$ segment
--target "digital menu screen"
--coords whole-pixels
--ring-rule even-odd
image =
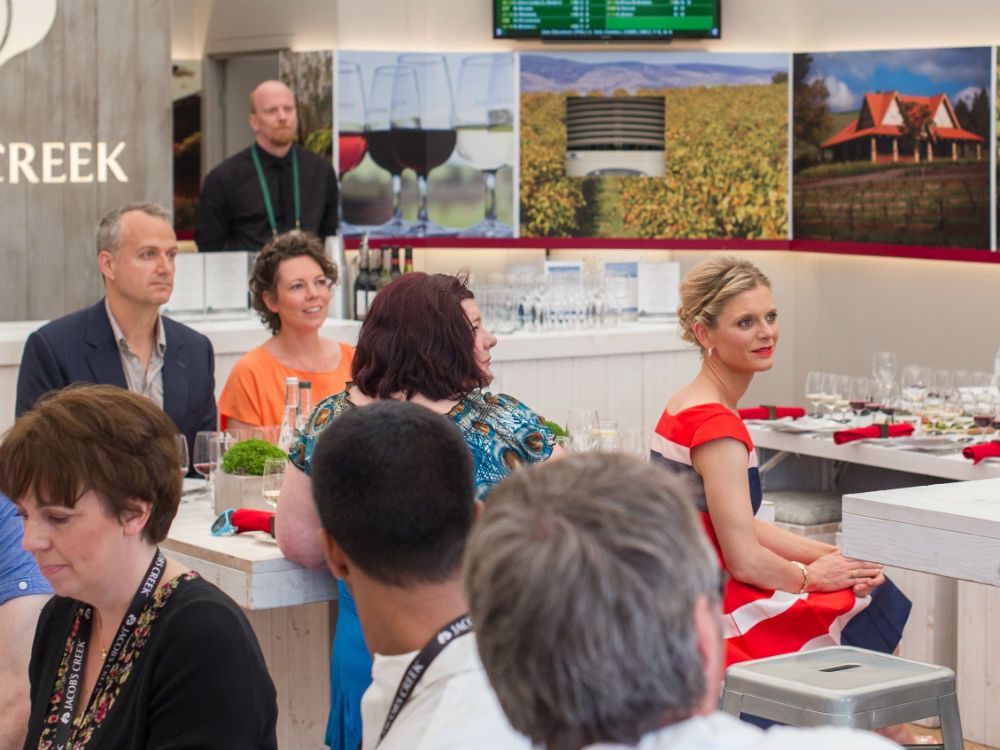
[[[565,40],[667,40],[675,37],[720,38],[720,0],[494,0],[494,38]]]

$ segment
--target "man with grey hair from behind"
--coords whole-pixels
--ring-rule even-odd
[[[491,683],[513,727],[547,750],[571,750],[637,747],[641,750],[794,750],[807,746],[812,750],[886,750],[897,746],[871,733],[839,728],[803,729],[776,727],[765,731],[717,711],[723,666],[719,595],[721,571],[694,512],[685,481],[647,463],[626,456],[591,453],[517,472],[495,490],[468,543],[463,575],[480,655]]]

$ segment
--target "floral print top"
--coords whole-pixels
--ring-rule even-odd
[[[113,708],[122,688],[128,679],[150,635],[151,628],[172,594],[185,582],[199,578],[198,574],[192,571],[178,576],[159,586],[140,615],[134,629],[109,670],[107,678],[103,684],[97,684],[86,708],[73,719],[73,728],[68,746],[70,750],[83,750]],[[49,708],[39,740],[38,750],[57,750],[55,743],[56,728],[69,672],[71,654],[82,622],[92,611],[89,606],[80,603],[74,616],[49,702]]]
[[[460,429],[473,455],[477,495],[481,500],[504,478],[521,465],[545,461],[551,454],[555,438],[540,416],[518,400],[506,394],[494,394],[476,388],[460,401],[446,414]],[[308,475],[313,447],[320,434],[338,417],[356,406],[348,399],[348,389],[319,402],[291,448],[290,460]]]

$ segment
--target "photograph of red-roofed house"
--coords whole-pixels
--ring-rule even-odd
[[[985,138],[962,127],[946,94],[942,93],[932,96],[910,96],[891,91],[866,93],[859,116],[837,134],[823,142],[822,148],[831,151],[833,161],[852,161],[869,160],[873,162],[932,161],[937,157],[955,161],[961,158],[982,159]]]
[[[856,52],[804,53],[793,56],[793,237],[798,239],[990,249],[990,211],[989,138],[992,115],[989,92],[992,81],[991,49],[984,47]]]

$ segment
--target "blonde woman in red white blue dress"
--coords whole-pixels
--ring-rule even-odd
[[[799,536],[755,519],[762,497],[756,452],[736,407],[755,374],[770,369],[779,337],[778,316],[767,277],[749,262],[730,257],[716,257],[697,265],[682,282],[679,316],[683,337],[700,348],[704,359],[698,376],[669,400],[652,437],[652,460],[675,472],[690,475],[704,526],[730,578],[723,599],[726,664],[842,643],[891,653],[896,648],[911,607],[908,599],[883,577],[881,565],[845,557],[834,546]]]

